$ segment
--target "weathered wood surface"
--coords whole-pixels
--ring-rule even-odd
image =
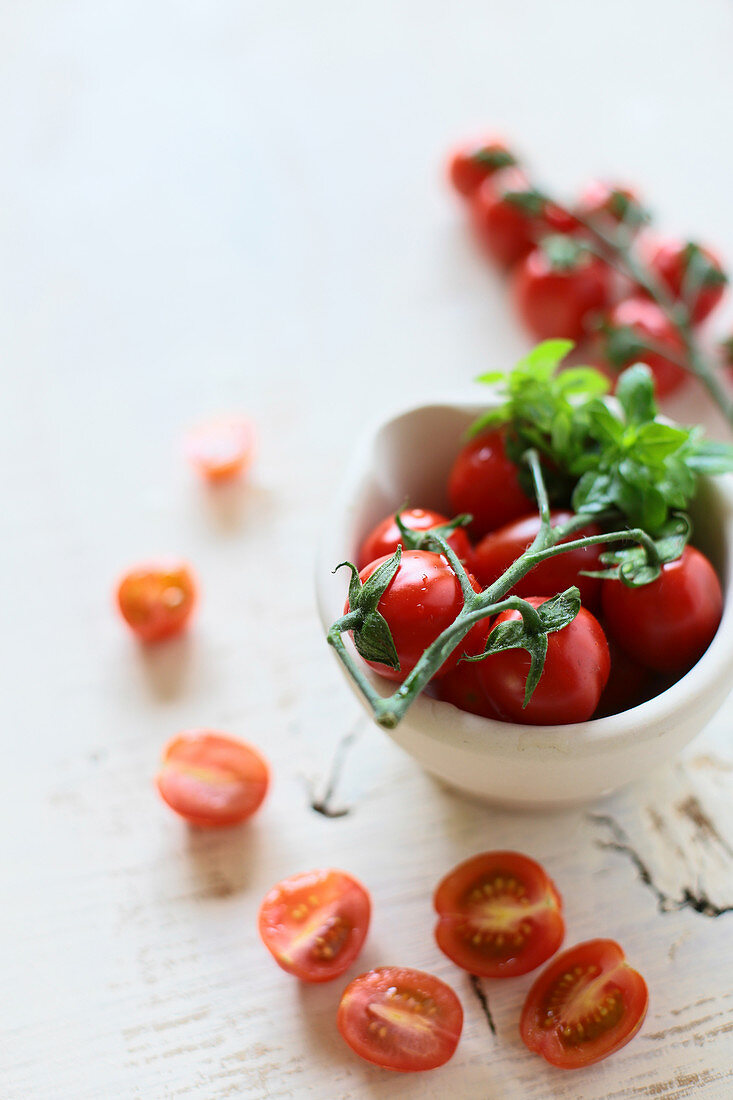
[[[528,9],[376,3],[363,18],[348,5],[111,4],[31,2],[0,11],[0,131],[3,135],[1,340],[7,389],[0,468],[4,506],[3,571],[4,790],[0,805],[2,1098],[25,1100],[413,1097],[722,1100],[733,1095],[733,758],[730,703],[681,759],[598,806],[554,814],[510,814],[467,801],[431,781],[359,712],[322,640],[312,593],[312,558],[322,516],[355,431],[385,405],[451,390],[488,366],[510,363],[524,345],[499,280],[477,257],[436,168],[453,136],[489,120],[516,134],[547,175],[569,187],[592,171],[615,168],[642,181],[672,225],[692,226],[733,259],[728,153],[719,140],[733,93],[727,48],[733,12],[722,0],[698,6],[692,54],[687,15],[666,4],[622,5],[587,55],[588,5],[566,1],[563,29],[527,37]],[[544,862],[566,898],[568,943],[599,935],[616,937],[648,980],[652,1000],[644,1030],[624,1052],[591,1070],[565,1076],[526,1053],[517,1036],[517,1017],[530,980],[473,983],[440,954],[432,939],[431,889],[453,863],[488,846],[520,848]],[[388,1074],[355,1059],[334,1030],[341,985],[304,989],[273,965],[256,938],[255,917],[262,894],[284,874],[323,864],[342,865],[372,891],[375,919],[363,954],[347,976],[391,962],[431,970],[454,985],[467,1011],[464,1037],[451,1064],[419,1079]],[[273,764],[274,787],[258,818],[239,830],[208,835],[189,831],[158,802],[151,784],[162,745],[177,729],[199,724],[223,728],[259,743]],[[190,637],[145,654],[115,620],[110,594],[116,572],[136,559],[167,550],[187,555],[199,570],[204,596]],[[195,483],[178,455],[181,431],[203,413],[235,408],[250,411],[260,426],[260,454],[249,485],[211,494]],[[611,88],[622,48],[630,71],[604,103],[575,94],[579,81]],[[721,172],[697,170],[715,147]],[[515,41],[530,79],[517,81]],[[666,47],[648,50],[663,21]]]

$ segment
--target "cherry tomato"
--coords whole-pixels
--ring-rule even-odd
[[[511,266],[531,251],[542,236],[552,232],[570,232],[576,225],[575,219],[568,213],[555,205],[537,202],[535,212],[529,212],[506,197],[509,192],[528,192],[532,189],[526,176],[519,168],[511,167],[503,170],[484,182],[473,192],[471,200],[471,215],[478,239],[497,262],[507,267]]]
[[[676,299],[685,301],[690,309],[693,323],[698,324],[705,320],[721,300],[725,289],[725,278],[720,260],[710,249],[689,242],[674,240],[657,240],[647,246],[646,252],[649,265],[661,281]],[[691,267],[693,259],[707,266],[707,273],[698,281]]]
[[[505,432],[499,429],[480,434],[464,446],[456,458],[449,474],[448,493],[452,508],[456,513],[470,513],[474,518],[469,528],[474,536],[478,537],[526,514],[535,504],[521,488],[518,469],[505,452]]]
[[[533,970],[557,951],[565,934],[561,898],[554,884],[541,866],[529,857],[510,851],[493,851],[479,854],[459,864],[440,882],[434,897],[434,906],[440,917],[435,932],[438,946],[457,965],[475,975],[495,978],[519,976]]]
[[[649,340],[665,348],[677,356],[684,356],[685,350],[682,340],[672,324],[657,304],[641,297],[631,297],[619,303],[610,311],[609,321],[612,326],[630,327],[640,340]],[[646,351],[631,356],[617,368],[622,369],[640,360],[648,365],[654,377],[657,394],[661,397],[670,394],[681,386],[687,378],[687,372],[679,365],[657,351]]]
[[[600,554],[603,550],[603,545],[594,545],[581,549],[573,550],[551,558],[537,566],[511,589],[512,594],[526,596],[538,591],[556,594],[575,584],[580,589],[582,605],[593,611],[600,604],[600,579],[580,575],[580,570],[591,571],[601,569]],[[486,535],[474,549],[474,573],[483,587],[488,587],[512,565],[532,543],[540,528],[540,516],[535,512]],[[592,522],[562,541],[601,534],[601,528]],[[573,512],[554,509],[550,514],[553,528],[569,522]]]
[[[197,601],[197,584],[190,566],[178,559],[166,559],[159,561],[142,564],[128,571],[119,581],[117,589],[117,603],[122,616],[137,636],[146,642],[157,642],[173,636],[183,631],[191,616]]]
[[[192,824],[203,827],[229,826],[245,821],[260,807],[270,783],[268,765],[257,749],[247,743],[218,732],[209,730],[194,730],[181,734],[169,742],[164,749],[161,769],[156,778],[157,788],[164,801],[177,813]]]
[[[449,178],[455,189],[465,197],[470,197],[484,180],[493,176],[500,169],[513,163],[515,159],[504,142],[496,138],[488,138],[483,142],[464,146],[456,150],[450,158],[448,168]]]
[[[592,180],[585,187],[575,208],[578,215],[602,229],[608,225],[612,228],[624,223],[629,230],[636,231],[640,226],[641,204],[635,191],[628,187],[599,180]]]
[[[609,630],[605,629],[610,655],[611,664],[609,678],[603,691],[594,718],[607,717],[635,707],[653,695],[653,676],[649,669],[627,654],[615,641]]]
[[[602,587],[602,605],[608,628],[619,645],[628,653],[647,667],[660,672],[681,673],[692,667],[706,650],[716,633],[722,614],[723,599],[720,582],[709,560],[697,549],[687,546],[679,559],[663,564],[660,578],[646,585],[631,589],[617,579],[604,581]]]
[[[390,514],[372,529],[361,545],[358,556],[358,563],[360,570],[377,558],[392,555],[403,541],[400,531],[394,519],[394,514]],[[422,532],[449,522],[448,518],[435,511],[417,508],[407,508],[400,512],[401,519],[406,527]],[[462,562],[471,568],[471,544],[465,530],[460,527],[454,530],[447,541]]]
[[[525,684],[530,665],[530,656],[524,649],[513,649],[492,654],[476,664],[487,694],[501,715],[511,722],[536,725],[563,724],[587,721],[596,709],[610,672],[609,648],[602,627],[590,612],[582,607],[575,619],[565,627],[548,635],[548,648],[542,675],[529,703],[524,707]],[[521,617],[518,611],[506,611],[498,615],[494,625]],[[548,597],[527,597],[528,602],[536,608]]]
[[[643,977],[628,965],[621,947],[613,940],[597,939],[579,944],[559,954],[534,982],[525,1001],[520,1022],[520,1033],[524,1044],[554,1066],[570,1069],[591,1065],[613,1054],[632,1039],[643,1023],[648,1005],[648,991]]]
[[[395,575],[380,598],[377,609],[388,623],[397,652],[400,666],[399,671],[377,662],[367,661],[370,667],[388,679],[402,681],[414,667],[425,649],[455,620],[464,603],[459,581],[448,562],[442,555],[424,551],[404,551]],[[454,666],[464,652],[475,653],[480,644],[482,623],[475,626],[434,675],[439,677]],[[360,574],[363,583],[387,557],[369,564]],[[479,591],[479,585],[473,580],[475,590]]]
[[[482,682],[477,673],[477,662],[460,660],[440,678],[436,685],[437,697],[442,701],[447,702],[466,712],[496,720],[500,720],[495,708],[487,696]],[[492,622],[487,617],[471,634],[471,650],[476,653],[484,649],[486,641]]]
[[[451,1058],[458,1044],[463,1024],[463,1010],[457,996],[449,986],[433,975],[414,969],[399,967],[382,967],[360,975],[349,984],[342,995],[337,1016],[337,1026],[346,1043],[361,1057],[384,1068],[404,1072],[428,1070],[443,1065]]]
[[[243,417],[229,416],[203,423],[188,432],[185,441],[186,453],[193,466],[207,480],[214,482],[230,481],[247,469],[251,463],[254,449],[254,432],[251,422]]]
[[[574,244],[564,260],[559,255],[553,259],[548,246],[532,250],[517,266],[513,275],[512,290],[516,307],[520,317],[533,336],[540,340],[555,337],[577,340],[583,336],[593,314],[605,308],[610,300],[612,285],[611,271],[606,263],[586,251],[576,251]],[[551,238],[551,243],[558,243],[563,238]]]
[[[280,967],[303,981],[317,983],[328,981],[343,974],[360,952],[368,931],[371,908],[369,894],[357,880],[344,872],[331,869],[321,869],[294,875],[283,880],[270,890],[262,903],[259,914],[259,934]]]

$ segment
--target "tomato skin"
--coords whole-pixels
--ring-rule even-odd
[[[483,433],[468,442],[457,455],[449,474],[448,493],[452,509],[457,513],[470,513],[473,517],[470,530],[474,537],[478,537],[526,514],[535,505],[521,487],[518,469],[507,455],[505,447],[505,433],[500,429]]]
[[[319,869],[293,875],[281,881],[267,893],[260,908],[258,927],[263,942],[281,968],[304,982],[317,983],[329,981],[343,974],[357,957],[364,943],[370,922],[371,906],[369,894],[359,881],[344,872],[332,869]]]
[[[377,558],[392,555],[403,541],[400,531],[395,521],[394,514],[390,514],[372,529],[361,544],[357,558],[358,568],[362,569]],[[402,521],[406,527],[422,532],[449,522],[449,519],[438,512],[427,509],[415,508],[408,508],[400,511]],[[472,548],[466,531],[458,526],[446,541],[469,570],[472,568]]]
[[[624,651],[615,640],[607,625],[602,622],[609,647],[611,664],[609,677],[593,718],[607,717],[635,707],[653,694],[653,676],[650,670]]]
[[[450,703],[459,709],[477,716],[500,720],[498,713],[486,694],[483,684],[477,673],[478,662],[459,660],[457,664],[441,676],[436,686],[438,699]],[[483,650],[492,624],[488,617],[480,623],[471,633],[471,651],[477,653]]]
[[[672,324],[658,305],[654,302],[641,297],[630,297],[614,306],[609,315],[609,321],[612,326],[630,327],[642,340],[646,338],[669,349],[670,353],[680,356],[685,354],[684,344]],[[648,365],[653,375],[658,396],[663,397],[677,390],[688,378],[687,372],[676,363],[657,352],[647,351],[638,356],[633,356],[620,366],[620,370],[640,360]]]
[[[529,213],[513,202],[506,198],[507,193],[530,191],[530,184],[524,172],[514,166],[503,170],[480,184],[471,197],[471,216],[475,232],[480,242],[496,262],[506,267],[511,267],[530,252],[542,236],[552,232],[571,232],[576,224],[571,214],[552,204],[546,205],[539,215]]]
[[[597,939],[578,944],[558,955],[535,981],[526,998],[520,1021],[520,1035],[526,1046],[558,1068],[575,1069],[591,1065],[611,1055],[631,1040],[643,1024],[648,1005],[648,991],[644,978],[627,964],[622,949],[613,940]]]
[[[178,814],[193,825],[212,828],[229,826],[241,823],[253,815],[262,803],[269,787],[269,769],[266,761],[255,747],[225,734],[210,730],[192,730],[180,734],[165,745],[161,769],[156,778],[156,786],[163,800]]]
[[[438,947],[457,965],[475,975],[494,978],[514,977],[531,971],[551,957],[565,938],[561,898],[554,884],[541,866],[529,857],[513,851],[493,851],[481,853],[459,864],[438,885],[434,897],[434,906],[440,917],[435,932]]]
[[[187,432],[184,443],[187,457],[196,470],[204,479],[213,483],[220,483],[233,480],[242,474],[251,464],[255,446],[253,425],[246,417],[227,416],[199,424]]]
[[[615,227],[624,222],[623,214],[619,207],[618,196],[630,203],[640,205],[638,196],[634,190],[624,185],[614,184],[600,180],[592,180],[585,187],[575,207],[577,214],[601,228],[606,224]],[[627,223],[628,228],[634,232],[639,228]]]
[[[600,603],[601,580],[579,575],[580,570],[592,571],[601,569],[600,554],[603,550],[603,545],[593,545],[583,549],[573,550],[549,559],[537,566],[511,588],[510,593],[526,597],[538,591],[556,594],[573,585],[578,585],[583,606],[594,611]],[[532,543],[540,528],[541,522],[538,513],[533,513],[489,533],[474,548],[474,573],[483,587],[488,587],[508,569]],[[574,513],[564,510],[551,510],[551,523],[553,527],[561,526],[570,520]],[[590,523],[563,541],[600,534],[602,529],[594,523]]]
[[[346,1043],[362,1058],[384,1068],[402,1072],[413,1072],[434,1069],[446,1063],[455,1051],[462,1031],[463,1013],[461,1004],[453,990],[438,978],[422,971],[401,967],[382,967],[360,975],[345,988],[340,1002],[337,1017],[337,1026]]]
[[[684,241],[665,239],[651,242],[645,250],[648,263],[657,276],[675,298],[680,300],[684,290],[688,265],[688,242]],[[694,324],[699,324],[706,319],[722,299],[725,289],[724,283],[699,287],[691,307],[691,319]],[[719,258],[708,248],[699,246],[704,256],[716,270],[722,273],[723,269]]]
[[[593,313],[605,309],[610,301],[612,285],[611,270],[603,261],[586,253],[572,266],[563,267],[553,266],[544,250],[540,247],[530,252],[515,268],[512,280],[512,293],[518,314],[529,331],[539,340],[557,337],[579,340],[585,334],[588,322]]]
[[[198,587],[193,571],[188,564],[178,559],[163,559],[141,564],[129,570],[121,577],[116,590],[117,605],[122,616],[135,634],[146,643],[158,642],[174,636],[182,632],[188,624],[198,599]]]
[[[463,146],[455,150],[449,159],[448,168],[449,179],[456,191],[464,197],[468,198],[474,193],[483,181],[495,175],[500,169],[481,162],[478,156],[482,153],[512,155],[507,146],[501,139],[490,137],[484,141]]]
[[[582,606],[575,619],[565,627],[548,635],[548,650],[542,674],[528,705],[523,707],[526,677],[530,666],[529,654],[525,650],[514,649],[492,654],[476,664],[487,694],[501,715],[508,721],[530,725],[569,724],[588,720],[596,709],[610,672],[609,648],[603,630],[595,617]],[[497,616],[494,625],[521,617],[518,611],[506,611]],[[532,606],[537,607],[549,597],[525,597]]]
[[[618,580],[605,580],[602,586],[602,606],[609,630],[620,646],[630,655],[647,667],[659,672],[680,673],[687,671],[700,659],[715,635],[722,616],[723,600],[720,582],[709,560],[697,549],[688,545],[678,560],[663,564],[660,577],[649,584],[631,589]]]
[[[385,678],[401,682],[414,667],[425,649],[454,621],[464,603],[459,581],[446,559],[441,555],[425,551],[404,551],[398,569],[379,601],[377,608],[388,623],[398,655],[400,670],[393,669],[381,663],[366,661],[368,665]],[[474,627],[435,673],[434,678],[441,676],[456,664],[463,652],[475,653],[480,642],[482,622]],[[390,556],[372,562],[359,573],[363,582]],[[479,585],[472,579],[475,590],[479,592]]]

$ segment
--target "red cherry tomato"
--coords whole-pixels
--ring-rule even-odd
[[[567,212],[551,204],[538,203],[536,212],[529,212],[506,197],[511,192],[529,192],[531,188],[527,177],[520,169],[514,167],[503,170],[481,184],[473,193],[471,199],[471,215],[478,239],[497,262],[507,267],[511,266],[531,251],[542,236],[552,232],[571,232],[576,224],[575,219]]]
[[[684,356],[685,350],[682,340],[669,320],[657,304],[644,298],[636,297],[619,302],[610,312],[609,321],[612,326],[630,327],[640,340],[647,339],[668,349],[677,356]],[[661,397],[668,395],[680,387],[687,378],[686,370],[657,351],[646,351],[628,358],[618,369],[624,368],[634,362],[642,361],[648,365],[654,377],[657,394]]]
[[[602,229],[608,225],[612,228],[624,222],[631,231],[639,229],[638,219],[629,218],[629,207],[641,212],[641,205],[638,197],[634,190],[628,187],[599,180],[592,180],[585,187],[575,208],[578,215]]]
[[[346,1043],[361,1057],[384,1068],[404,1072],[422,1071],[436,1068],[450,1060],[457,1046],[463,1025],[463,1010],[457,996],[449,986],[431,974],[403,967],[382,967],[360,975],[348,985],[342,996],[337,1015],[337,1026]]]
[[[697,549],[687,546],[678,560],[663,564],[660,578],[646,585],[631,589],[617,579],[604,581],[602,587],[602,607],[609,631],[624,650],[644,665],[659,672],[682,673],[692,667],[706,650],[716,633],[722,614],[723,599],[720,582],[709,560]]]
[[[603,545],[594,545],[581,549],[573,550],[551,558],[537,566],[511,589],[512,594],[527,596],[539,591],[556,594],[573,585],[579,586],[583,607],[593,610],[600,604],[600,579],[580,575],[580,570],[593,571],[601,569],[600,554],[603,550]],[[483,587],[488,587],[510,567],[532,543],[540,528],[540,516],[535,512],[486,535],[474,549],[474,573]],[[569,522],[573,512],[554,509],[550,514],[553,528]],[[562,541],[601,534],[601,528],[595,524],[591,523]]]
[[[516,267],[512,281],[512,290],[516,307],[521,319],[533,336],[540,340],[555,337],[577,340],[583,336],[593,314],[605,308],[610,300],[612,285],[611,271],[606,263],[586,252],[577,253],[576,258],[561,262],[553,260],[546,248],[540,247],[529,253]]]
[[[464,197],[470,197],[484,180],[493,176],[500,169],[513,163],[514,158],[504,142],[496,138],[488,138],[484,142],[464,146],[456,150],[449,159],[448,172],[450,180],[456,190]]]
[[[593,1064],[616,1052],[633,1038],[643,1024],[648,1004],[648,991],[643,977],[626,963],[622,948],[612,940],[598,939],[581,943],[557,956],[537,979],[531,988],[524,1004],[520,1024],[521,1037],[527,1047],[553,1065],[565,1069],[579,1068]]]
[[[388,623],[399,659],[400,669],[396,670],[377,662],[367,661],[370,667],[387,679],[402,681],[414,667],[425,649],[455,620],[464,603],[459,581],[446,559],[441,555],[424,551],[405,551],[402,555],[398,569],[379,601],[377,609]],[[436,672],[435,677],[440,676],[454,666],[464,652],[475,653],[480,644],[482,623],[476,625]],[[371,562],[360,574],[363,583],[387,557]],[[473,580],[475,590],[479,591],[479,585]]]
[[[456,458],[449,475],[448,493],[452,509],[457,513],[469,513],[474,517],[469,530],[478,537],[526,514],[535,504],[521,488],[518,469],[506,454],[504,432],[499,429],[483,433],[466,444]]]
[[[403,543],[403,539],[392,513],[373,528],[361,545],[358,556],[358,565],[360,570],[377,558],[394,554],[398,545]],[[401,519],[406,527],[422,532],[449,522],[448,518],[435,511],[417,508],[408,508],[400,512]],[[459,527],[454,530],[447,541],[461,561],[471,568],[471,544],[464,529]]]
[[[488,698],[482,681],[478,673],[478,662],[459,660],[458,664],[443,675],[436,684],[437,696],[441,701],[450,703],[463,711],[495,720],[501,720],[493,704]],[[473,635],[471,648],[477,653],[483,649],[490,627],[490,619],[482,622],[481,644],[475,644],[479,635]]]
[[[259,808],[266,794],[269,783],[269,771],[266,761],[253,746],[224,734],[209,730],[195,730],[180,734],[165,746],[161,769],[156,779],[157,788],[164,801],[177,813],[192,824],[203,827],[229,826],[245,821]]]
[[[661,281],[676,299],[685,301],[690,309],[693,323],[698,324],[707,318],[723,297],[725,286],[725,279],[720,259],[709,249],[690,242],[674,240],[657,240],[647,246],[646,252],[649,265]],[[700,284],[691,270],[691,263],[697,251],[703,264],[707,263],[708,272]]]
[[[232,480],[248,468],[252,461],[254,446],[254,432],[251,422],[243,417],[227,416],[201,424],[189,431],[186,436],[185,447],[188,458],[202,477],[212,482],[222,482]]]
[[[653,695],[652,674],[648,668],[629,655],[618,645],[608,629],[605,629],[609,648],[611,664],[609,678],[601,696],[594,718],[607,717],[635,707]]]
[[[533,970],[557,951],[565,935],[561,898],[554,884],[541,866],[529,857],[510,851],[493,851],[479,854],[458,865],[439,884],[434,897],[434,906],[440,917],[435,934],[439,948],[459,966],[475,975],[495,978],[519,976]]]
[[[176,559],[164,560],[142,564],[128,571],[119,581],[117,589],[117,603],[123,617],[135,634],[145,642],[157,642],[178,634],[185,628],[193,612],[197,599],[197,584],[192,570],[186,563]]]
[[[259,914],[259,933],[265,945],[281,968],[303,981],[317,983],[328,981],[343,974],[360,952],[368,930],[371,908],[369,894],[357,880],[341,871],[329,868],[296,874],[283,880],[270,890],[263,901]]]
[[[575,619],[565,627],[548,635],[548,649],[542,674],[528,705],[523,708],[526,678],[530,667],[529,653],[519,648],[492,654],[476,664],[487,694],[501,715],[511,722],[536,725],[576,723],[588,720],[596,709],[610,672],[609,648],[601,626],[590,612],[582,607]],[[498,615],[494,625],[521,617],[518,611],[506,611]],[[528,602],[536,608],[548,597],[527,597]]]

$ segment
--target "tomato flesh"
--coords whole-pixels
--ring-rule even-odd
[[[270,890],[263,901],[259,914],[259,933],[265,945],[281,968],[305,982],[318,983],[328,981],[343,974],[360,952],[369,927],[371,905],[368,892],[356,879],[342,871],[331,869],[319,869],[293,875],[283,880]]]
[[[254,432],[251,422],[244,417],[228,416],[200,424],[188,432],[185,441],[185,449],[189,460],[202,477],[212,482],[222,482],[234,479],[246,470],[251,463],[254,449]]]
[[[185,562],[171,559],[142,564],[128,571],[119,581],[117,589],[117,602],[121,615],[136,635],[144,642],[159,642],[182,632],[187,625],[197,601],[197,584],[192,570]]]
[[[458,865],[440,883],[434,896],[434,905],[440,917],[435,932],[437,942],[442,951],[459,966],[473,974],[492,978],[511,977],[527,973],[546,961],[561,945],[564,935],[561,898],[554,884],[541,866],[529,857],[510,851],[484,852]]]
[[[499,430],[482,433],[463,447],[455,459],[449,475],[448,494],[454,513],[469,513],[473,517],[470,529],[473,536],[478,537],[525,515],[532,509],[534,503],[521,488],[518,469],[506,453],[505,433]]]
[[[463,1011],[459,1000],[451,988],[433,975],[414,969],[398,967],[382,967],[363,974],[352,981],[343,993],[337,1014],[337,1027],[348,1045],[364,1059],[385,1068],[403,1072],[423,1071],[440,1067],[451,1058],[458,1044],[463,1024]]]
[[[631,1040],[643,1024],[648,1004],[648,991],[643,977],[626,963],[623,951],[615,941],[598,939],[579,944],[556,957],[534,983],[525,1001],[520,1023],[520,1034],[527,1047],[553,1065],[565,1069],[582,1068],[608,1057]]]
[[[192,824],[204,827],[217,827],[237,824],[249,818],[261,805],[269,785],[269,767],[259,751],[251,745],[222,733],[209,730],[193,730],[179,735],[166,745],[156,783],[160,795],[173,810]]]
[[[395,520],[394,514],[390,514],[374,527],[362,542],[357,559],[360,570],[376,559],[394,554],[398,545],[403,544],[404,540]],[[419,532],[424,532],[449,522],[449,518],[433,510],[418,508],[409,508],[400,511],[401,520],[406,527]],[[462,562],[471,569],[471,546],[468,536],[463,528],[459,527],[446,539],[448,543]]]

